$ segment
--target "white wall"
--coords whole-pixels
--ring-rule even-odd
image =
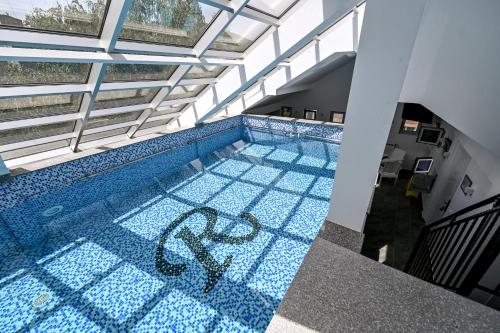
[[[500,0],[441,0],[439,1],[428,1],[426,6],[401,95],[401,101],[419,103],[425,106],[459,130],[500,157],[500,133],[498,127],[500,123],[500,31],[499,17]]]
[[[348,104],[343,137],[333,193],[327,220],[359,232],[363,231],[367,210],[370,203],[379,166],[397,106],[421,17],[426,0],[388,0],[386,1],[371,1],[367,2]]]
[[[344,65],[334,70],[315,82],[307,86],[307,90],[276,97],[274,98],[280,98],[278,102],[259,107],[250,108],[244,113],[261,114],[266,114],[280,110],[281,106],[293,107],[294,118],[303,118],[304,108],[318,110],[316,120],[325,121],[330,121],[330,111],[335,111],[346,112],[347,105],[354,66],[354,58]]]

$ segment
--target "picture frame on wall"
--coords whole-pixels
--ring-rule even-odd
[[[308,109],[304,109],[304,119],[309,120],[316,120],[317,112],[317,110]]]
[[[473,183],[469,176],[466,174],[463,179],[461,184],[460,187],[462,191],[465,196],[470,195],[472,195],[472,187]]]

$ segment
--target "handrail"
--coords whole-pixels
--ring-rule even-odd
[[[437,221],[430,224],[426,225],[426,227],[431,227],[435,225],[437,225],[450,220],[471,211],[482,207],[491,203],[500,202],[500,193],[489,198],[469,206],[459,211],[444,217]]]
[[[484,275],[496,259],[500,251],[500,195],[495,195],[452,214],[426,226],[422,230],[404,270],[407,273],[424,280],[467,297],[474,289],[479,288],[479,283]],[[469,216],[461,216],[481,208],[485,209]],[[487,207],[492,203],[493,207]]]

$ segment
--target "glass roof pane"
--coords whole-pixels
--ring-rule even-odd
[[[256,39],[266,31],[269,25],[263,23],[258,21],[241,16],[238,16],[216,40],[212,45],[211,49],[217,50],[241,52],[245,51]]]
[[[168,124],[171,119],[161,119],[163,120],[158,120],[144,123],[138,130],[142,130],[154,127],[162,126]]]
[[[78,112],[83,94],[63,94],[61,95],[39,96],[0,99],[0,122],[10,121],[31,118],[35,118],[63,114],[74,113]]]
[[[23,62],[10,61],[6,62],[0,62],[0,85],[13,85],[36,84],[58,84],[81,83],[86,83],[87,81],[91,66],[90,64],[64,63],[51,63]]]
[[[249,0],[248,6],[259,11],[269,14],[278,18],[282,16],[287,10],[289,8],[297,2],[297,0]]]
[[[197,96],[207,85],[188,85],[184,86],[176,86],[172,91],[165,99],[166,100],[174,100],[184,98],[188,98]]]
[[[218,9],[198,2],[197,0],[174,0],[166,1],[134,0],[134,1],[128,12],[126,20],[121,32],[120,38],[125,39],[140,41],[191,47],[198,41],[216,15],[219,11]]]
[[[96,97],[96,100],[93,107],[93,110],[112,108],[140,104],[150,103],[159,90],[159,88],[152,89],[151,87],[146,89],[134,89],[113,91],[99,92]]]
[[[100,117],[90,118],[85,129],[97,128],[100,127],[137,120],[140,115],[143,111],[133,111],[135,112],[130,112],[105,116]]]
[[[0,26],[52,31],[76,34],[81,34],[98,36],[100,33],[107,1],[103,0],[87,0],[83,1],[67,0],[11,0],[9,1],[0,1]]]
[[[193,66],[190,70],[190,71],[186,73],[185,78],[187,79],[208,78],[215,78],[219,76],[227,67],[221,66],[209,66],[201,65],[199,66]]]
[[[45,125],[32,127],[21,128],[9,130],[0,131],[0,145],[4,145],[9,144],[41,138],[63,134],[69,133],[73,131],[75,126],[76,121],[72,121],[68,122],[65,122]]]
[[[128,127],[125,127],[116,129],[113,130],[96,133],[91,134],[83,135],[80,142],[83,143],[87,142],[101,139],[114,136],[126,134],[129,128]]]
[[[71,140],[67,139],[68,140],[63,140],[32,146],[13,150],[0,153],[1,157],[5,160],[9,160],[39,153],[45,152],[51,150],[67,147],[69,147]]]
[[[110,64],[107,69],[104,80],[105,82],[128,81],[145,81],[164,80],[168,80],[177,67],[174,65],[158,65],[136,64],[129,65],[123,64]]]
[[[151,114],[151,117],[174,113],[181,111],[187,104],[179,104],[181,105],[176,105],[172,106],[164,107],[159,108]]]

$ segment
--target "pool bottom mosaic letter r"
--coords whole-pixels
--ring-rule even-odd
[[[202,239],[208,239],[218,243],[222,243],[238,245],[245,243],[254,239],[260,230],[261,226],[257,219],[249,213],[242,213],[240,217],[249,222],[252,226],[252,230],[249,234],[242,236],[231,236],[215,232],[214,228],[217,221],[217,210],[207,207],[197,208],[182,214],[171,223],[163,233],[157,248],[155,261],[158,271],[168,276],[180,276],[187,268],[187,264],[173,264],[168,262],[164,257],[164,250],[165,244],[169,236],[175,228],[192,215],[198,213],[202,214],[207,220],[207,225],[203,233],[199,235],[195,235],[188,227],[184,227],[175,236],[183,241],[201,264],[207,273],[208,279],[205,285],[204,292],[207,293],[212,290],[231,264],[232,260],[232,256],[227,256],[222,264],[216,260],[202,243]]]

